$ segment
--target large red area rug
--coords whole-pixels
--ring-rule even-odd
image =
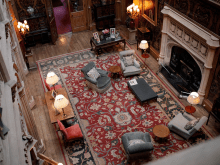
[[[118,49],[114,50],[110,53],[106,53],[97,60],[92,52],[87,49],[80,51],[52,58],[40,61],[38,63],[39,70],[42,78],[45,78],[47,73],[50,71],[54,71],[61,79],[60,83],[66,88],[68,94],[76,116],[73,120],[72,124],[79,123],[84,135],[84,140],[73,142],[67,146],[62,145],[61,149],[64,149],[72,164],[101,164],[99,165],[108,164],[128,164],[127,161],[121,139],[122,135],[127,132],[141,131],[150,133],[154,148],[151,159],[141,160],[134,162],[136,164],[141,164],[173,153],[210,138],[204,131],[199,131],[191,138],[187,141],[173,133],[171,133],[165,141],[156,141],[154,136],[152,130],[155,125],[162,124],[166,125],[177,113],[184,112],[183,107],[178,100],[166,89],[164,87],[154,74],[138,59],[142,67],[142,71],[139,77],[144,78],[147,82],[158,95],[159,96],[156,102],[152,101],[145,103],[142,107],[128,88],[127,83],[130,79],[138,77],[133,77],[125,78],[122,76],[118,79],[111,79],[112,87],[106,92],[102,94],[96,92],[89,89],[85,83],[85,80],[81,70],[88,62],[93,61],[95,62],[97,67],[108,71],[109,67],[113,65],[120,65],[120,62],[118,54]]]

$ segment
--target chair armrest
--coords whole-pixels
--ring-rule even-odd
[[[168,128],[173,131],[177,133],[180,132],[178,133],[182,133],[188,135],[189,135],[189,131],[186,130],[178,127],[174,125],[168,125]]]
[[[103,76],[107,76],[108,75],[108,71],[107,71],[100,69],[97,68],[98,73]]]
[[[97,80],[91,78],[87,76],[85,76],[85,79],[94,84],[97,84]]]
[[[190,120],[195,120],[196,118],[191,115],[186,113],[185,111],[183,114],[183,115],[187,120],[192,121]]]
[[[125,150],[127,150],[127,148],[129,145],[129,141],[126,134],[122,136],[122,142]]]
[[[147,132],[146,133],[145,131],[144,136],[143,138],[145,142],[151,142],[150,134]]]
[[[140,64],[134,59],[134,66],[138,68],[140,68]]]
[[[147,151],[150,151],[154,149],[153,144],[151,142],[147,142],[145,143],[137,144],[128,146],[128,150],[127,150],[129,154],[133,154]]]
[[[208,118],[206,116],[202,116],[204,117],[201,117],[199,121],[194,127],[196,130],[199,130],[202,126],[207,120]]]
[[[123,61],[121,59],[121,67],[123,71],[125,70],[125,66]]]

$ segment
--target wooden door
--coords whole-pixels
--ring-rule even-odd
[[[55,19],[53,11],[52,0],[46,0],[46,9],[47,9],[46,11],[49,24],[50,28],[51,38],[53,44],[55,44],[57,40],[58,36],[56,25]]]
[[[86,0],[68,0],[68,4],[70,15],[72,30],[72,32],[76,32],[83,31],[88,29],[87,14],[87,5]]]

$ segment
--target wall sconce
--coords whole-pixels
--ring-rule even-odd
[[[17,29],[18,27],[19,31],[21,34],[23,36],[29,32],[29,25],[27,25],[27,21],[25,20],[24,19],[24,23],[18,22]]]

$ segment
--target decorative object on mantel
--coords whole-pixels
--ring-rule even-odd
[[[9,130],[3,123],[1,118],[2,116],[2,109],[0,106],[0,136],[2,139],[3,141],[5,138],[5,137]]]
[[[135,24],[134,20],[139,16],[140,10],[138,7],[138,5],[135,5],[133,2],[133,4],[127,7],[127,13],[130,18],[131,18],[130,25],[130,29],[134,30],[135,28]]]
[[[34,16],[34,10],[30,5],[27,9],[27,12],[32,16]]]
[[[106,5],[107,1],[108,0],[101,0],[102,4],[102,5]]]

